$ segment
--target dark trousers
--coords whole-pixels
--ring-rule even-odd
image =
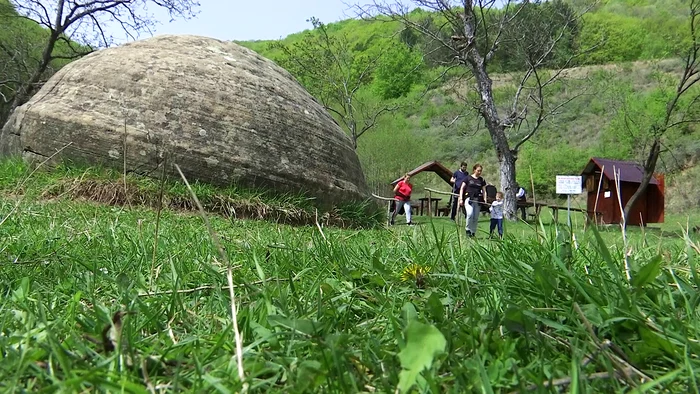
[[[527,221],[527,210],[526,212],[527,207],[523,205],[517,208],[521,211],[522,220],[524,221]],[[523,202],[523,203],[527,200],[523,199],[519,199],[518,202],[518,203]]]
[[[496,227],[498,228],[498,233],[501,238],[503,237],[503,218],[499,219],[491,218],[490,221],[490,235],[491,235]]]
[[[449,197],[451,198],[450,207],[450,218],[451,220],[455,220],[457,212],[458,206],[458,197],[453,195],[453,196]],[[466,211],[465,213],[464,207],[461,207],[460,210],[466,217]],[[453,193],[457,193],[460,191],[453,191]]]

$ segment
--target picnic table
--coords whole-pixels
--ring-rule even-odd
[[[542,208],[550,208],[552,212],[553,221],[558,223],[558,216],[559,210],[567,210],[567,206],[561,206],[554,204],[539,203],[535,203],[530,201],[518,201],[517,206],[518,208],[523,207],[529,208],[530,207],[534,207],[535,213],[530,215],[536,220],[538,219],[541,213]],[[573,212],[591,213],[586,209],[582,208],[570,207],[569,210]],[[602,215],[602,212],[597,212],[596,215]]]
[[[420,201],[419,215],[423,215],[424,211],[424,206],[428,205],[427,206],[429,215],[432,208],[433,212],[434,210],[433,216],[437,216],[439,202],[442,198],[430,197],[425,197],[417,199]],[[432,203],[432,207],[431,206]]]

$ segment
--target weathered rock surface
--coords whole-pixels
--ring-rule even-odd
[[[64,147],[55,159],[85,164],[99,164],[142,174],[159,176],[157,169],[166,159],[166,170],[170,176],[179,177],[172,164],[178,164],[190,182],[196,180],[217,185],[235,184],[269,188],[280,191],[305,192],[323,206],[363,198],[367,195],[367,188],[357,156],[349,139],[324,109],[282,68],[252,51],[233,43],[195,36],[164,35],[99,51],[67,65],[52,77],[30,101],[15,111],[0,133],[0,156],[23,155],[26,160],[44,159]]]

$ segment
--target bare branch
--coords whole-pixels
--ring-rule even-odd
[[[643,162],[643,176],[638,188],[630,198],[624,208],[624,223],[626,223],[631,211],[635,204],[646,191],[657,165],[662,149],[663,143],[662,139],[668,130],[677,125],[684,123],[687,113],[682,115],[680,121],[673,121],[674,113],[679,110],[679,103],[683,95],[687,93],[691,87],[698,83],[699,62],[698,57],[700,50],[697,27],[697,21],[700,16],[700,0],[690,0],[690,43],[684,56],[684,70],[679,80],[673,97],[667,102],[664,119],[651,122],[647,131],[647,137],[644,142],[650,143],[650,148],[644,150],[646,156]],[[698,97],[691,98],[691,103],[698,101]]]
[[[445,48],[450,49],[454,54],[456,58],[459,54],[451,42],[446,40],[444,36],[440,34],[446,26],[450,25],[459,24],[460,17],[449,7],[440,0],[429,1],[427,0],[415,0],[418,5],[433,11],[447,13],[446,22],[438,28],[434,30],[415,21],[408,16],[408,7],[397,3],[394,7],[376,1],[372,4],[364,8],[355,5],[357,16],[364,20],[374,21],[378,20],[377,15],[387,16],[391,21],[398,21],[424,35],[439,43]]]
[[[282,51],[283,57],[276,60],[298,79],[322,104],[346,130],[351,137],[356,148],[357,139],[376,125],[377,121],[382,114],[396,109],[386,104],[376,108],[369,108],[359,95],[360,90],[367,85],[376,70],[381,60],[387,56],[384,51],[372,57],[357,56],[350,47],[349,41],[345,35],[332,35],[326,25],[314,17],[309,19],[315,29],[305,34],[304,40],[290,46],[274,42],[271,47]]]
[[[50,33],[44,45],[41,58],[32,69],[30,76],[22,85],[13,99],[12,109],[22,104],[34,93],[33,87],[41,83],[46,76],[46,71],[51,70],[51,61],[57,59],[73,59],[91,52],[94,47],[107,46],[111,45],[111,38],[106,35],[102,25],[109,22],[119,24],[129,37],[134,38],[142,31],[151,32],[150,26],[155,23],[147,13],[147,5],[153,4],[167,10],[171,16],[176,15],[186,18],[194,16],[193,9],[200,5],[194,0],[58,0],[54,2],[47,0],[11,0],[18,14],[48,28]],[[59,41],[65,42],[73,54],[55,53],[56,45]],[[73,42],[78,38],[85,39],[82,44],[87,46],[89,50],[78,50]],[[93,33],[94,37],[88,37],[88,33]]]

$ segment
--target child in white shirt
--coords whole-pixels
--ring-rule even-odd
[[[490,226],[490,237],[495,229],[498,228],[499,237],[502,239],[503,235],[503,192],[496,192],[496,199],[492,203],[489,209],[491,213]]]

